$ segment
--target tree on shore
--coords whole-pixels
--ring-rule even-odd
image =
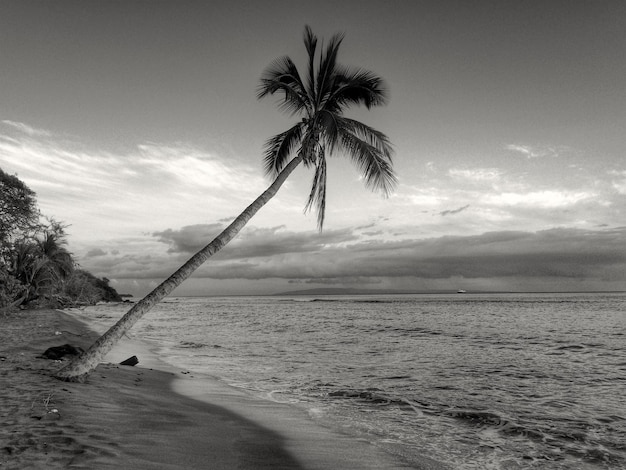
[[[49,226],[29,237],[25,236],[13,243],[7,257],[8,263],[7,270],[21,287],[21,293],[13,303],[20,305],[33,301],[44,300],[62,296],[65,290],[65,282],[73,273],[76,264],[71,253],[66,249],[67,241],[63,225],[53,220]]]
[[[356,165],[368,187],[388,195],[397,182],[392,167],[392,149],[388,138],[382,133],[358,121],[344,117],[343,112],[351,106],[363,105],[367,108],[386,104],[386,92],[383,81],[379,76],[367,70],[340,65],[337,61],[338,51],[344,35],[333,35],[326,48],[317,53],[317,38],[307,25],[304,34],[304,42],[308,56],[306,75],[301,76],[293,61],[288,57],[277,58],[263,73],[258,91],[258,99],[279,93],[282,97],[280,108],[301,119],[287,130],[269,139],[266,144],[264,159],[266,173],[274,179],[273,183],[225,229],[212,241],[192,257],[178,270],[135,305],[85,352],[71,361],[56,373],[56,377],[63,380],[81,382],[93,371],[104,356],[131,327],[152,307],[176,288],[210,257],[231,241],[246,224],[277,192],[287,178],[300,163],[314,170],[312,186],[305,210],[317,208],[319,230],[323,229],[326,196],[327,157],[337,152],[348,156]]]
[[[65,291],[66,295],[79,305],[93,305],[100,301],[107,302],[121,302],[123,299],[113,287],[109,285],[110,280],[105,277],[99,279],[92,274],[82,269],[75,269],[66,281]]]
[[[16,176],[7,174],[0,167],[0,257],[2,257],[10,250],[10,246],[15,240],[36,229],[39,225],[39,212],[36,201],[36,194]]]
[[[92,304],[102,300],[122,300],[105,278],[99,279],[84,271],[76,269],[77,264],[67,248],[67,239],[64,225],[52,219],[42,218],[36,203],[36,194],[16,176],[7,174],[0,168],[0,313],[8,312],[16,308],[33,307],[56,307],[86,303]]]

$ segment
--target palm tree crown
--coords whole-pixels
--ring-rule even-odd
[[[317,68],[316,61],[317,38],[309,26],[305,26],[304,42],[308,55],[308,69],[304,81],[290,57],[283,57],[276,60],[263,73],[258,91],[258,99],[278,93],[285,95],[280,107],[292,115],[299,115],[303,118],[291,128],[267,140],[264,160],[266,174],[275,178],[290,160],[293,153],[307,166],[315,169],[311,192],[305,210],[315,206],[318,212],[318,228],[323,229],[326,195],[326,157],[338,151],[349,156],[364,176],[365,183],[369,188],[382,191],[387,196],[397,182],[392,167],[392,147],[386,135],[360,122],[343,116],[344,110],[354,105],[363,105],[369,108],[386,103],[386,92],[383,80],[372,72],[359,68],[350,68],[337,63],[338,50],[344,36],[340,34],[334,35],[325,50],[320,52]]]

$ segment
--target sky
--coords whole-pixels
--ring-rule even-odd
[[[390,103],[381,108],[347,110],[345,114],[384,132],[393,144],[398,186],[388,198],[366,189],[355,166],[342,155],[330,156],[325,230],[318,232],[315,213],[304,213],[313,174],[299,167],[279,192],[235,239],[173,293],[177,295],[249,295],[328,287],[410,290],[565,291],[626,290],[626,1],[401,1],[260,1],[2,0],[0,4],[0,168],[24,181],[35,193],[42,213],[67,224],[69,246],[82,268],[109,279],[118,292],[143,296],[216,235],[272,182],[263,173],[262,156],[265,141],[300,119],[280,112],[277,98],[256,99],[259,76],[274,59],[288,54],[302,70],[306,55],[302,40],[305,24],[326,41],[336,32],[346,33],[339,54],[339,63],[368,69],[385,78]]]

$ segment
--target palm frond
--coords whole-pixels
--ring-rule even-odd
[[[387,89],[383,79],[372,72],[364,69],[356,69],[344,67],[338,67],[337,72],[337,77],[335,81],[335,86],[328,98],[329,107],[334,110],[341,109],[353,105],[364,105],[368,110],[372,107],[386,104],[387,100]]]
[[[323,148],[320,151],[321,154],[316,163],[316,168],[308,201],[305,207],[305,212],[308,212],[314,205],[316,209],[317,215],[318,230],[322,231],[325,216],[326,194],[326,184],[327,180],[326,161]]]
[[[272,95],[278,92],[284,92],[284,98],[280,105],[281,109],[291,114],[294,114],[307,107],[308,102],[306,90],[303,84],[296,66],[290,58],[286,56],[274,61],[264,72],[261,77],[260,84],[257,90],[257,98],[260,99],[268,95]]]
[[[273,178],[275,178],[289,161],[289,157],[302,140],[302,133],[303,123],[298,123],[290,129],[271,138],[265,144],[266,149],[264,159],[264,169],[266,174]]]
[[[325,109],[323,109],[318,112],[318,119],[320,126],[321,137],[325,143],[325,145],[328,150],[329,155],[332,155],[335,151],[339,141],[340,132],[339,127],[340,116],[336,115],[336,114]]]
[[[389,139],[385,134],[359,121],[341,116],[336,116],[335,119],[339,128],[341,128],[342,132],[349,132],[373,146],[379,151],[385,155],[387,159],[391,162],[393,154],[393,149]]]
[[[359,170],[363,177],[367,187],[374,190],[380,191],[386,196],[392,192],[397,183],[397,179],[393,171],[392,165],[391,154],[381,150],[352,132],[341,129],[341,148],[348,154]]]
[[[316,104],[318,109],[320,108],[323,101],[332,89],[334,79],[338,50],[344,37],[344,34],[335,34],[330,40],[326,50],[321,54],[320,59],[319,68],[317,73],[316,92]]]
[[[308,56],[309,61],[308,64],[308,80],[306,89],[311,102],[314,102],[315,90],[315,70],[314,63],[317,44],[318,39],[313,33],[310,27],[306,24],[305,29],[304,41]]]

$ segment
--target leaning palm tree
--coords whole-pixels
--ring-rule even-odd
[[[211,256],[225,246],[266,203],[275,195],[286,179],[300,163],[314,170],[313,183],[305,211],[315,207],[318,212],[318,228],[323,229],[326,195],[327,156],[340,152],[350,157],[361,172],[368,187],[389,194],[396,182],[391,162],[392,149],[388,138],[382,133],[362,123],[344,116],[343,111],[353,105],[365,105],[368,109],[386,103],[386,93],[382,79],[370,71],[342,66],[337,61],[338,50],[344,35],[334,35],[325,49],[316,54],[318,40],[307,25],[305,29],[304,41],[308,56],[307,74],[302,78],[290,57],[283,57],[273,62],[262,75],[258,93],[258,99],[277,94],[281,97],[280,107],[301,119],[293,127],[267,140],[264,160],[266,173],[274,179],[273,183],[225,229],[217,237],[191,258],[171,276],[135,305],[85,352],[57,372],[56,377],[68,381],[83,381],[122,336],[129,329],[153,306],[177,287]]]

